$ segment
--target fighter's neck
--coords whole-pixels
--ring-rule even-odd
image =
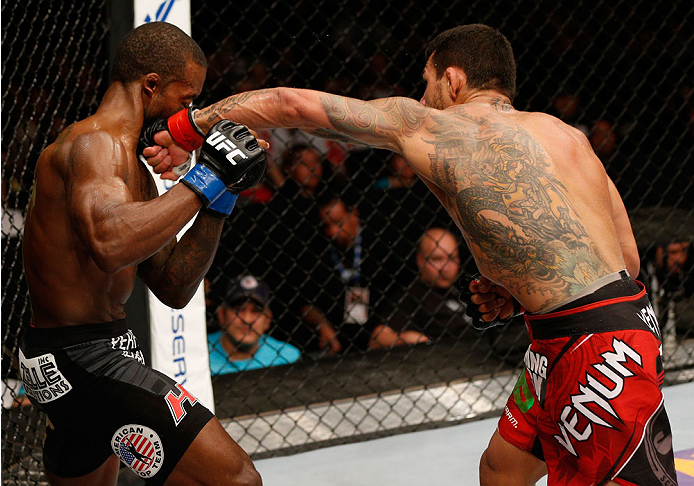
[[[494,90],[477,90],[461,98],[457,105],[484,105],[498,110],[499,111],[509,111],[514,109],[509,98]]]
[[[111,125],[119,127],[123,132],[131,132],[138,136],[142,127],[144,112],[140,95],[139,90],[119,83],[113,83],[108,88],[94,116],[99,119]]]

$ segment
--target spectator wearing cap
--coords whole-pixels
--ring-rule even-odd
[[[269,304],[270,292],[268,286],[253,276],[246,275],[232,281],[223,302],[216,311],[217,320],[221,330],[208,335],[211,375],[217,375],[292,363],[300,359],[300,351],[290,344],[278,340],[265,334],[270,328],[273,317]]]

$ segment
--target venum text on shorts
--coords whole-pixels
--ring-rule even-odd
[[[637,316],[644,322],[657,338],[662,340],[659,324],[654,310],[650,302],[648,305],[641,309]]]
[[[635,374],[622,364],[630,361],[642,368],[642,358],[640,354],[623,341],[613,337],[612,350],[601,354],[602,362],[591,365],[601,376],[614,385],[611,389],[590,373],[586,372],[585,384],[578,383],[578,393],[570,396],[571,405],[565,405],[562,410],[560,419],[557,423],[561,435],[554,435],[555,440],[574,456],[578,456],[572,441],[582,442],[589,439],[593,433],[593,425],[614,428],[608,421],[615,420],[622,423],[622,420],[609,402],[617,397],[623,392],[625,379]],[[590,404],[595,406],[589,409]]]
[[[58,368],[53,354],[49,353],[33,358],[26,358],[21,350],[19,352],[21,378],[26,394],[40,403],[47,403],[57,399],[63,396],[72,390],[72,386],[69,382],[63,375]]]

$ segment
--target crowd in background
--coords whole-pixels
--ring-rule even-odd
[[[620,5],[594,0],[580,2],[569,11],[545,0],[529,11],[510,11],[501,18],[492,3],[465,5],[466,15],[444,16],[455,6],[437,4],[395,9],[388,1],[378,0],[355,9],[352,2],[313,5],[307,2],[240,7],[223,2],[192,2],[192,35],[207,54],[209,68],[203,95],[195,102],[203,105],[245,90],[276,86],[312,88],[367,99],[389,96],[421,97],[423,45],[436,32],[460,22],[484,22],[498,27],[511,39],[517,60],[518,92],[514,105],[519,109],[549,112],[584,132],[621,193],[629,211],[653,207],[675,208],[691,218],[694,133],[694,106],[691,51],[684,50],[688,10],[675,6],[661,12],[650,2],[637,2],[622,13]],[[389,330],[398,331],[393,343],[409,342],[395,316],[422,279],[418,261],[425,232],[437,227],[459,236],[444,210],[399,156],[307,136],[298,131],[280,130],[260,134],[271,142],[267,175],[260,185],[244,193],[226,228],[209,280],[209,331],[219,331],[217,313],[233,277],[247,274],[263,281],[271,290],[272,322],[263,333],[294,346],[304,355],[338,354],[384,346]],[[3,316],[3,334],[12,340],[29,319],[21,261],[21,232],[38,154],[72,121],[90,115],[108,83],[107,34],[83,26],[101,23],[104,3],[95,2],[77,11],[36,6],[36,17],[52,15],[56,25],[76,25],[73,37],[54,29],[39,30],[17,21],[18,38],[35,38],[38,45],[52,45],[51,56],[15,41],[3,41],[4,59],[2,100]],[[673,233],[670,241],[649,241],[649,233],[634,225],[644,262],[654,262],[655,274],[669,300],[688,300],[692,293],[690,242]],[[464,245],[458,245],[459,273],[475,270]],[[419,316],[416,343],[444,338],[422,332]],[[355,283],[355,241],[359,236],[358,278]],[[455,300],[444,294],[439,303],[449,309]],[[372,331],[381,328],[380,340]]]

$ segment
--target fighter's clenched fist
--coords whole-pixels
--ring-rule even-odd
[[[190,166],[190,153],[202,146],[205,139],[205,134],[196,124],[193,117],[196,108],[192,106],[187,109],[181,110],[167,119],[160,118],[146,123],[142,129],[139,142],[139,151],[143,156],[145,162],[152,167],[153,172],[160,175],[162,179],[176,180],[187,172]],[[264,149],[268,149],[269,145],[266,141],[259,138],[253,130],[249,130],[252,136],[256,137],[258,145]],[[248,184],[251,178],[247,177],[244,181],[244,189],[250,188],[258,182],[264,172],[264,167],[254,184]],[[253,172],[260,171],[257,165]]]
[[[227,120],[223,120],[214,125],[204,140],[197,163],[193,169],[182,179],[182,183],[194,191],[201,199],[206,209],[228,190],[232,193],[237,193],[256,184],[263,174],[266,161],[265,151],[246,127]]]

